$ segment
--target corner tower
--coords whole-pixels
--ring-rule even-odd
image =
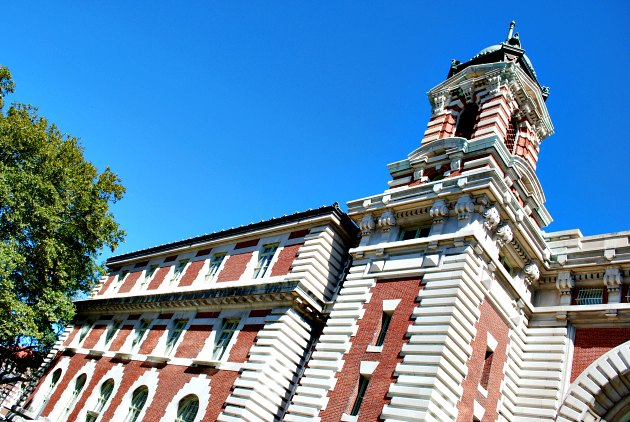
[[[497,136],[506,147],[507,152],[511,155],[523,158],[531,168],[535,169],[541,141],[553,133],[553,127],[545,103],[550,89],[540,85],[531,62],[522,48],[518,33],[512,33],[516,22],[511,22],[506,40],[502,43],[485,48],[464,64],[454,59],[449,70],[447,80],[430,90],[428,94],[432,107],[432,114],[422,143],[426,145],[436,140],[453,137],[460,137],[470,140],[491,135]]]
[[[428,93],[433,111],[422,144],[404,159],[388,166],[392,177],[385,192],[348,202],[348,214],[361,228],[360,246],[350,249],[352,261],[341,289],[328,305],[329,317],[298,387],[285,421],[335,421],[380,420],[391,421],[552,420],[563,388],[562,374],[568,344],[566,323],[553,319],[532,323],[541,275],[550,264],[551,254],[540,229],[551,222],[535,169],[540,142],[554,131],[544,102],[548,91],[541,86],[511,24],[506,42],[485,49],[466,63],[453,62],[446,80]]]

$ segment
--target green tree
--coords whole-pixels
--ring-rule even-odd
[[[29,105],[13,104],[5,111],[3,99],[15,89],[9,69],[0,65],[0,384],[13,381],[28,368],[37,367],[53,345],[64,326],[71,322],[75,311],[72,300],[79,295],[88,293],[95,285],[105,269],[98,262],[98,253],[106,246],[113,250],[123,238],[123,234],[108,207],[121,198],[125,190],[119,178],[107,168],[101,173],[90,163],[84,159],[82,146],[76,138],[61,133],[59,129],[37,113],[37,109]]]

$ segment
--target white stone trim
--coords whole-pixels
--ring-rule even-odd
[[[49,391],[51,397],[57,388],[66,388],[67,386],[63,385],[62,382],[68,368],[70,361],[70,357],[64,355],[51,371],[50,370],[46,377],[39,381],[40,389],[31,402],[29,408],[35,415],[39,416],[46,404],[43,401]],[[61,375],[53,389],[51,391],[49,388],[54,372],[59,369],[61,369]]]
[[[65,390],[60,397],[55,406],[48,416],[49,419],[53,421],[57,420],[61,421],[64,419],[60,419],[64,416],[64,411],[72,395],[76,381],[82,374],[86,374],[86,381],[80,394],[76,401],[75,405],[81,403],[81,398],[86,392],[96,367],[96,361],[90,359],[74,376],[66,385],[58,384],[61,387],[65,388]]]
[[[81,421],[86,419],[87,411],[94,409],[100,396],[101,385],[110,379],[114,380],[114,387],[110,396],[107,402],[97,418],[97,421],[103,420],[102,416],[106,412],[118,390],[121,384],[124,373],[124,368],[120,363],[110,369],[107,373],[103,375],[97,384],[90,393],[90,396],[84,402],[83,407],[77,416],[77,420]]]
[[[608,412],[614,409],[617,402],[627,402],[630,390],[630,340],[611,350],[599,358],[580,374],[571,385],[561,407],[558,412],[557,421],[565,422],[578,420],[591,421],[605,420]]]
[[[114,421],[122,421],[126,416],[131,403],[133,394],[136,389],[142,386],[146,386],[148,389],[148,395],[145,404],[138,417],[138,421],[142,421],[147,410],[151,405],[153,399],[156,393],[156,387],[159,383],[159,373],[154,367],[149,370],[144,372],[130,387],[125,394],[120,404],[116,410],[112,419]]]
[[[370,378],[376,369],[379,363],[378,361],[361,361],[360,363],[360,367],[359,371],[360,375]]]
[[[210,380],[203,374],[193,378],[180,389],[175,395],[167,407],[163,416],[160,420],[160,422],[167,422],[175,420],[180,400],[189,395],[192,394],[196,395],[199,401],[199,406],[197,414],[194,420],[195,422],[199,422],[204,418],[210,398]],[[162,382],[168,382],[165,378]]]

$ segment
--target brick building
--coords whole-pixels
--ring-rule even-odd
[[[77,302],[77,321],[60,339],[34,391],[24,395],[23,408],[15,407],[15,419],[113,421],[274,421],[408,421],[627,420],[630,416],[630,232],[584,237],[578,229],[548,234],[542,230],[551,220],[535,170],[541,142],[554,131],[545,103],[547,95],[511,26],[506,41],[485,49],[466,63],[453,62],[446,80],[427,93],[433,110],[421,146],[388,168],[392,177],[385,192],[349,202],[347,216],[335,205],[114,257],[108,260],[109,274],[88,299]]]

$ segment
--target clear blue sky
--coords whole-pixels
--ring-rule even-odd
[[[545,230],[552,231],[579,227],[586,235],[629,229],[628,160],[630,154],[625,86],[630,65],[628,21],[630,2],[626,1],[522,2],[365,2],[229,1],[167,2],[163,1],[9,2],[3,4],[3,44],[0,62],[11,70],[18,89],[8,100],[34,104],[64,132],[82,138],[86,157],[102,169],[108,165],[122,178],[128,194],[112,209],[128,236],[118,254],[323,205],[351,200],[384,191],[388,177],[386,164],[402,159],[419,145],[431,111],[425,92],[445,79],[452,58],[466,61],[484,47],[503,41],[512,18],[543,85],[552,87],[547,104],[557,133],[542,143],[538,172],[547,196],[547,206],[555,221]]]

